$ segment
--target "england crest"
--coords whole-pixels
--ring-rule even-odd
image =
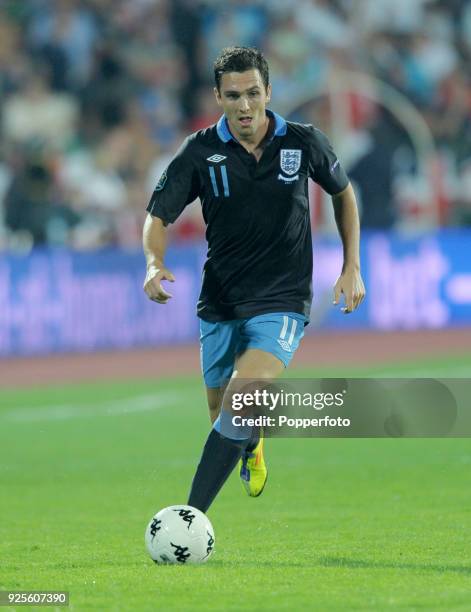
[[[280,149],[280,166],[282,171],[286,174],[290,176],[295,175],[299,170],[301,165],[301,161],[302,151],[299,149]]]

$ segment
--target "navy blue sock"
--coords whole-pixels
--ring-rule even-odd
[[[205,444],[202,455],[193,480],[188,501],[188,505],[195,507],[203,512],[206,512],[237,463],[241,456],[244,449],[247,444],[247,440],[234,440],[224,437],[216,430],[212,429]]]

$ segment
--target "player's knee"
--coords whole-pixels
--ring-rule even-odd
[[[223,389],[217,388],[207,388],[207,400],[211,421],[214,422],[218,415],[220,410],[223,393]]]
[[[255,349],[249,349],[238,359],[233,377],[244,379],[252,379],[256,378],[267,379],[278,377],[283,371],[285,367],[284,363],[276,356],[268,352]]]

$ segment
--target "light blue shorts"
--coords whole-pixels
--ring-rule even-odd
[[[247,349],[253,348],[265,351],[274,355],[281,360],[286,368],[290,362],[304,334],[304,326],[306,319],[302,314],[288,312],[279,312],[260,315],[249,318],[218,322],[211,322],[200,320],[200,344],[201,364],[204,380],[207,387],[214,388],[219,388],[225,385],[232,375],[236,357]]]

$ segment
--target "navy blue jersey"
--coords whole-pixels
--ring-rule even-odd
[[[160,218],[167,224],[175,221],[187,205],[197,198],[201,199],[208,248],[197,312],[202,319],[213,322],[250,317],[271,312],[296,312],[309,317],[312,298],[312,249],[308,194],[308,176],[332,196],[347,188],[348,179],[325,135],[313,126],[286,121],[277,114],[267,111],[272,120],[273,128],[259,161],[233,138],[224,115],[217,124],[192,134],[187,138],[158,182],[147,209],[150,214]]]

